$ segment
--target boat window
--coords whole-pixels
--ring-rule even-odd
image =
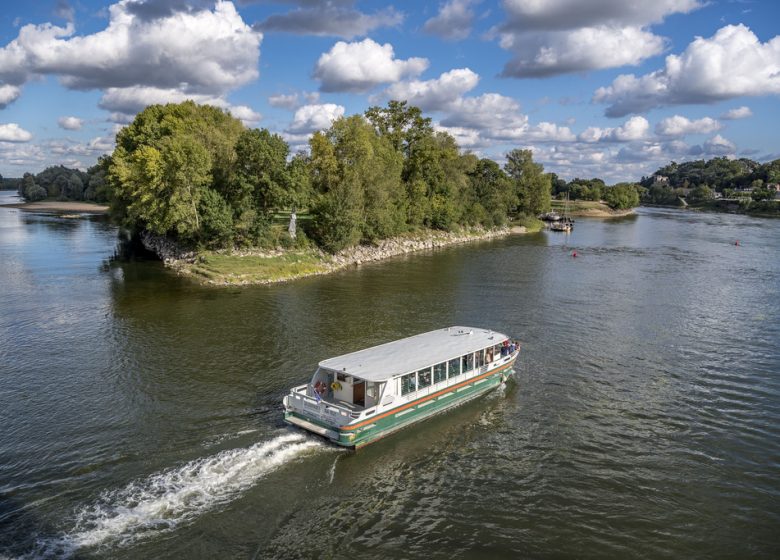
[[[416,377],[416,373],[411,373],[401,377],[401,394],[404,395],[408,394],[417,390]]]
[[[475,352],[475,367],[479,368],[483,366],[485,362],[484,361],[484,352],[485,351],[482,350]]]
[[[494,353],[494,359],[496,359],[500,358],[502,345],[498,344],[493,347]]]
[[[494,359],[494,347],[491,346],[485,350],[485,362],[489,364],[490,363],[495,360]]]
[[[337,373],[337,377],[338,381],[341,381],[346,382],[348,377],[346,374],[342,373]]]
[[[431,385],[431,368],[426,368],[428,369],[418,371],[418,389],[422,389]]]
[[[433,370],[434,384],[438,383],[442,381],[446,380],[447,376],[446,372],[447,370],[447,366],[446,362],[442,362],[433,366]]]
[[[462,357],[462,370],[464,373],[468,372],[472,370],[474,366],[474,354],[467,354]]]
[[[448,361],[448,376],[451,378],[457,376],[461,373],[460,368],[460,358],[455,358]]]

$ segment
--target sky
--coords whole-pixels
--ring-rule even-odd
[[[780,2],[767,0],[467,0],[374,2],[350,0],[44,0],[0,3],[0,174],[10,178],[58,164],[85,169],[113,150],[115,134],[148,104],[193,100],[222,107],[251,127],[262,127],[284,136],[294,151],[305,150],[311,133],[329,126],[332,121],[398,99],[420,107],[438,129],[452,133],[462,148],[503,163],[508,150],[527,147],[544,167],[566,179],[600,177],[609,183],[637,180],[669,162],[725,156],[768,161],[780,157]]]

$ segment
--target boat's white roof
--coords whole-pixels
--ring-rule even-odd
[[[509,337],[504,334],[489,330],[460,326],[454,326],[420,334],[340,356],[321,361],[318,366],[370,381],[384,381],[397,375],[412,372],[502,342]]]

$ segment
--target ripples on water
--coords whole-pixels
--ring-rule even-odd
[[[780,547],[780,395],[778,339],[780,328],[778,221],[655,210],[618,222],[579,221],[573,236],[542,234],[437,251],[280,286],[239,289],[204,289],[174,277],[152,262],[112,262],[116,233],[101,220],[73,221],[0,209],[0,548],[0,557],[210,558],[215,557],[578,558],[774,558]],[[491,326],[519,336],[525,342],[515,381],[506,388],[351,455],[281,425],[280,398],[290,386],[307,378],[320,359],[421,331],[455,323]]]

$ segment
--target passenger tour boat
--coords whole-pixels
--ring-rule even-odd
[[[343,447],[358,448],[409,425],[472,399],[498,386],[513,373],[513,365],[519,353],[519,345],[506,335],[489,330],[468,327],[454,326],[417,335],[322,361],[308,384],[295,387],[284,398],[285,420],[289,423],[320,435]]]

